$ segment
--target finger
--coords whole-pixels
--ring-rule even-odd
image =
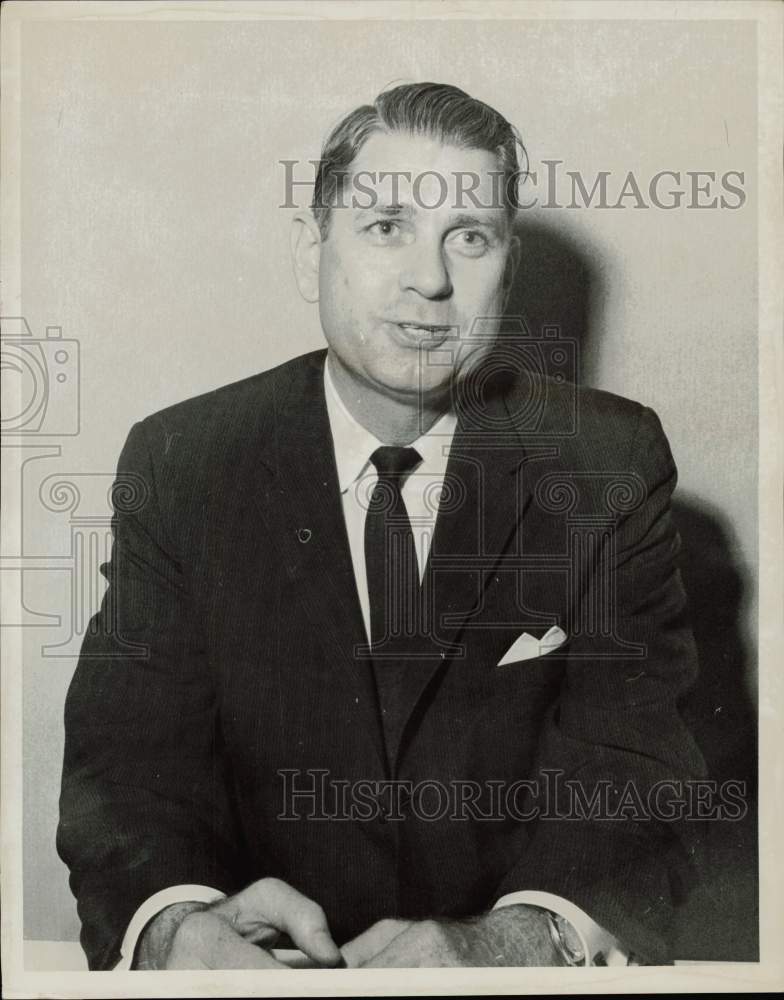
[[[236,969],[259,968],[286,968],[267,952],[246,940],[231,928],[226,920],[205,911],[190,915],[184,920],[175,938],[167,963],[168,969]]]
[[[269,949],[274,948],[281,936],[281,932],[265,918],[256,902],[256,894],[250,891],[255,888],[255,884],[241,892],[211,905],[208,911],[229,923],[232,929],[247,941]]]
[[[389,918],[377,922],[346,944],[342,946],[341,951],[348,968],[356,968],[376,955],[388,946],[395,937],[411,926],[411,921]]]
[[[215,905],[211,910],[229,920],[233,927],[245,936],[253,935],[265,926],[286,932],[294,944],[316,963],[330,967],[343,964],[343,958],[330,933],[325,914],[319,905],[283,881],[275,878],[267,878],[258,881],[239,893]]]
[[[361,963],[361,968],[406,968],[429,967],[440,964],[423,959],[417,949],[399,948],[394,940],[390,945],[376,954],[369,957]]]
[[[270,906],[274,908],[274,915],[267,917],[273,925],[288,934],[294,944],[317,964],[331,966],[343,965],[343,958],[331,935],[325,913],[318,904],[286,883],[279,880],[271,879],[267,891]]]
[[[224,921],[216,919],[216,933],[209,938],[209,945],[205,955],[205,960],[208,967],[213,969],[274,968],[286,968],[283,964],[275,960],[269,952],[247,941]]]
[[[416,963],[407,958],[404,959],[399,953],[399,949],[395,949],[394,942],[389,946],[384,948],[378,952],[362,959],[358,967],[365,968],[384,968],[407,967],[415,967]]]
[[[256,902],[255,883],[240,892],[210,905],[209,912],[228,922],[234,931],[249,940],[267,944],[277,939],[280,932],[267,921]]]
[[[275,928],[265,923],[247,933],[242,934],[245,940],[265,948],[269,950],[277,946],[282,936],[283,935]]]
[[[408,968],[436,966],[443,963],[434,960],[421,933],[421,923],[412,922],[410,926],[396,936],[382,949],[362,962],[362,968]]]

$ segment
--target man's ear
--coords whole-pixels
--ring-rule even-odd
[[[504,308],[506,308],[513,285],[519,269],[521,250],[520,239],[514,234],[510,239],[510,245],[505,266],[504,279]]]
[[[296,213],[293,220],[291,235],[291,246],[292,260],[296,282],[301,295],[308,302],[317,302],[319,298],[319,272],[321,236],[317,221],[308,209]]]

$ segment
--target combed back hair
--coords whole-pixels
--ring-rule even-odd
[[[502,175],[501,196],[511,219],[519,206],[518,184],[527,171],[526,152],[518,131],[494,108],[451,85],[424,82],[397,86],[379,94],[374,103],[358,107],[339,122],[329,135],[323,147],[316,176],[311,208],[324,238],[328,234],[331,209],[356,157],[372,134],[400,132],[431,137],[442,143],[468,149],[485,150],[496,155]]]

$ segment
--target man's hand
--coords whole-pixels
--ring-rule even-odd
[[[331,936],[324,913],[320,906],[281,880],[265,877],[235,895],[210,905],[195,903],[174,904],[157,915],[146,928],[139,942],[134,967],[141,970],[172,969],[287,968],[271,956],[270,950],[284,932],[318,966],[333,967],[343,964],[343,958]]]
[[[394,926],[404,921],[381,921],[343,948],[349,965],[354,955],[364,950],[363,946],[375,932],[381,938],[384,925],[391,925],[386,928],[389,940],[375,955],[365,958],[358,963],[364,967],[471,967],[494,966],[559,966],[565,964],[552,943],[545,913],[539,909],[523,905],[511,905],[470,920],[432,920],[416,921],[393,934]]]
[[[372,959],[386,948],[395,937],[415,925],[413,921],[390,918],[381,920],[340,948],[347,968],[357,968],[370,963]]]

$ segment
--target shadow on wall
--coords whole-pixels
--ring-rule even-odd
[[[740,563],[730,527],[725,518],[696,497],[678,497],[673,506],[673,518],[683,541],[679,564],[689,603],[701,669],[696,684],[685,700],[682,712],[706,759],[709,776],[719,784],[729,781],[745,783],[748,814],[742,819],[706,822],[701,855],[696,861],[699,879],[696,889],[683,907],[676,930],[676,952],[690,958],[712,960],[758,961],[758,877],[756,796],[757,782],[757,718],[749,692],[749,680],[756,668],[756,656],[743,637],[748,595],[753,583]]]
[[[749,694],[749,679],[756,667],[754,654],[743,639],[748,597],[754,582],[740,565],[730,526],[718,511],[696,497],[676,494],[672,514],[683,543],[679,564],[689,602],[700,664],[700,677],[682,705],[682,712],[705,757],[710,777],[719,783],[728,780],[745,781],[749,813],[741,820],[707,822],[700,858],[695,859],[699,882],[679,914],[674,936],[674,957],[693,960],[758,961],[758,904],[756,802],[757,741],[756,711]],[[509,315],[522,315],[535,339],[548,326],[559,326],[562,336],[578,343],[577,380],[592,383],[600,348],[591,320],[603,293],[600,259],[562,230],[555,230],[532,218],[523,218],[515,229],[522,245],[520,266],[507,309]]]
[[[588,373],[595,368],[596,352],[591,329],[590,314],[601,291],[599,269],[584,248],[562,230],[556,230],[531,217],[525,217],[516,224],[515,233],[520,241],[521,257],[517,276],[511,291],[507,309],[508,315],[523,316],[532,335],[537,338],[545,328],[555,326],[560,329],[560,336],[575,341],[578,359],[576,381],[585,381]]]
[[[745,781],[752,796],[756,791],[757,736],[755,711],[749,692],[749,681],[755,669],[755,658],[747,647],[743,626],[747,615],[746,596],[753,583],[740,563],[730,526],[719,513],[692,496],[679,496],[673,504],[673,517],[682,539],[679,567],[688,597],[700,662],[700,675],[684,706],[684,715],[706,758],[711,776],[718,781],[733,780]]]

